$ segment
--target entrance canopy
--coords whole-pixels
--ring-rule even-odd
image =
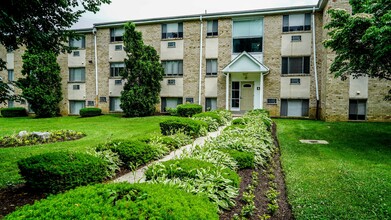
[[[233,60],[223,69],[223,73],[267,73],[270,69],[267,67],[251,55],[248,53],[244,51]]]

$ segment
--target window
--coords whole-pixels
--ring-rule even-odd
[[[121,74],[124,70],[125,64],[123,63],[110,63],[110,77],[117,77],[121,76]]]
[[[14,101],[12,100],[8,100],[8,108],[13,108],[14,106]]]
[[[367,100],[357,99],[353,99],[349,100],[349,120],[365,120],[366,118],[366,104]]]
[[[175,85],[176,83],[175,79],[168,79],[167,81],[167,85]]]
[[[194,98],[186,98],[185,101],[185,103],[194,103]]]
[[[73,90],[80,90],[80,85],[73,85]]]
[[[205,110],[207,111],[216,110],[217,108],[217,98],[206,98],[205,103]]]
[[[70,109],[69,110],[70,114],[76,115],[80,114],[80,109],[85,108],[85,101],[69,101],[69,105]]]
[[[109,98],[110,102],[109,104],[110,106],[110,111],[122,112],[122,110],[120,106],[120,97],[111,97]]]
[[[180,97],[162,97],[161,100],[161,112],[167,112],[166,108],[176,108],[177,106],[178,105],[183,103],[183,99]]]
[[[309,115],[309,100],[307,99],[281,99],[281,116],[301,117],[305,117]]]
[[[311,29],[311,15],[308,13],[304,14],[300,14],[284,15],[283,18],[283,32],[300,31],[312,30]]]
[[[282,74],[309,74],[310,70],[310,57],[308,56],[304,57],[282,57]]]
[[[110,31],[110,42],[123,41],[124,28],[111,28]]]
[[[11,69],[9,70],[8,71],[8,80],[9,82],[14,81],[14,71],[15,70]]]
[[[122,45],[115,45],[115,51],[122,51],[123,47]]]
[[[99,102],[104,103],[108,102],[107,101],[106,97],[100,97],[99,100]]]
[[[300,78],[291,78],[290,80],[290,84],[293,85],[300,85]]]
[[[167,47],[170,48],[176,48],[176,42],[168,42]]]
[[[171,23],[167,24],[162,24],[162,39],[179,38],[183,38],[183,23]]]
[[[232,88],[231,101],[231,105],[233,108],[237,108],[239,107],[240,95],[240,83],[238,82],[232,82]]]
[[[69,82],[84,82],[85,80],[85,68],[69,68]]]
[[[168,76],[182,76],[183,74],[183,61],[181,60],[174,60],[170,61],[162,61],[162,65],[164,69],[165,75]]]
[[[206,75],[209,76],[217,76],[217,59],[207,59],[206,62]]]
[[[267,99],[267,104],[270,105],[276,105],[277,103],[277,99],[275,98],[271,98]]]
[[[207,22],[207,36],[218,36],[218,20],[212,20]]]
[[[233,53],[240,53],[244,51],[249,52],[262,52],[263,25],[263,19],[258,19],[256,20],[242,20],[234,21],[233,26]]]
[[[301,35],[294,35],[292,36],[291,37],[291,42],[301,42]]]
[[[77,38],[74,38],[70,39],[69,44],[70,47],[73,47],[77,49],[85,49],[85,36],[81,36]]]
[[[73,51],[73,56],[75,57],[79,57],[80,55],[80,51]]]
[[[87,101],[87,106],[94,106],[95,105],[94,101]]]
[[[114,83],[116,85],[122,85],[122,80],[115,80]]]

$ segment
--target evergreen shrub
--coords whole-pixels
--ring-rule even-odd
[[[188,103],[186,104],[182,104],[177,106],[177,113],[179,116],[186,117],[192,117],[194,115],[202,112],[202,106],[198,104]]]
[[[193,137],[198,137],[203,135],[204,133],[203,129],[204,130],[206,130],[208,126],[205,122],[200,121],[189,118],[171,117],[173,118],[171,118],[160,123],[161,133],[164,135],[169,135],[174,134],[180,132],[182,132]]]
[[[11,108],[5,108],[1,109],[1,115],[4,117],[24,117],[28,115],[26,109],[22,107],[13,107]]]
[[[98,116],[102,114],[102,110],[99,108],[82,108],[79,113],[81,117],[89,117]]]

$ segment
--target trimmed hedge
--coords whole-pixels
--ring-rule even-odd
[[[25,108],[21,107],[15,107],[11,108],[5,108],[1,109],[1,115],[4,117],[23,117],[28,116],[27,110]]]
[[[217,121],[220,126],[225,125],[225,121],[222,116],[221,116],[216,112],[201,112],[203,113],[199,113],[192,116],[195,118],[198,118],[209,117]]]
[[[83,108],[81,109],[80,109],[79,113],[81,117],[87,117],[100,116],[102,114],[102,110],[99,108]]]
[[[102,182],[106,177],[107,165],[105,161],[91,155],[79,153],[63,152],[53,152],[34,156],[18,161],[18,166],[20,170],[20,173],[25,180],[27,185],[32,188],[40,191],[56,193],[62,191],[74,188],[79,186]]]
[[[198,137],[203,135],[203,129],[207,130],[208,126],[206,122],[195,120],[189,118],[171,117],[173,118],[167,120],[160,123],[161,133],[164,135],[169,135],[174,134],[178,132],[182,132],[193,137]]]
[[[165,175],[169,178],[181,178],[179,179],[186,178],[197,178],[197,169],[204,169],[209,170],[210,173],[214,173],[218,171],[218,167],[212,163],[196,159],[186,158],[184,159],[178,159],[166,161],[162,163],[163,167],[158,173],[154,173],[153,168],[149,169],[145,172],[146,180],[150,180],[156,178],[156,177]],[[236,172],[232,170],[227,168],[222,168],[222,175],[223,177],[232,181],[232,186],[238,187],[240,182],[240,178]]]
[[[243,152],[235,150],[227,149],[218,149],[221,151],[229,154],[237,163],[239,169],[252,168],[254,168],[254,164],[255,164],[254,160],[255,154],[251,152]]]
[[[118,154],[120,159],[123,163],[126,166],[130,165],[132,167],[137,167],[141,165],[145,164],[152,160],[156,157],[157,153],[153,147],[146,143],[136,140],[127,141],[123,140],[116,140],[106,144],[98,146],[96,150],[100,151],[108,149]]]
[[[202,106],[197,104],[182,104],[177,106],[177,112],[179,116],[186,117],[190,117],[198,113],[201,113],[202,111]]]
[[[119,183],[115,184],[100,184],[92,186],[81,187],[63,194],[56,195],[36,202],[32,205],[27,205],[6,216],[5,219],[106,219],[203,219],[207,220],[212,219],[219,219],[217,206],[209,201],[205,196],[195,195],[185,192],[174,187],[161,184],[140,184]]]

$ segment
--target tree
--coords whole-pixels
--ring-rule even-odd
[[[8,84],[3,82],[0,76],[0,105],[3,104],[7,104],[7,100],[12,100],[13,98],[13,96],[11,94],[11,89],[8,85]]]
[[[23,61],[23,66],[22,73],[26,78],[20,78],[16,83],[17,86],[23,90],[21,96],[30,103],[32,109],[35,113],[37,117],[53,117],[59,114],[59,103],[62,99],[61,84],[60,67],[57,62],[57,53],[36,48],[28,48],[22,57]]]
[[[142,40],[142,34],[135,30],[135,25],[129,22],[125,24],[124,43],[127,59],[125,59],[125,70],[122,74],[122,76],[125,81],[124,89],[121,93],[121,105],[120,105],[124,112],[126,117],[132,117],[152,115],[155,111],[156,104],[159,103],[159,95],[161,88],[160,82],[162,81],[164,71],[162,65],[160,64],[159,57],[156,51],[153,47],[145,45]]]
[[[349,0],[352,7],[353,15],[344,10],[338,9],[333,9],[327,10],[331,17],[331,21],[324,27],[330,30],[329,34],[330,38],[324,42],[324,45],[336,52],[336,57],[329,70],[337,77],[340,77],[345,80],[349,75],[353,75],[354,77],[365,76],[387,80],[391,80],[391,0]]]
[[[81,16],[85,11],[98,12],[100,4],[110,3],[110,0],[53,0],[49,1],[45,0],[2,0],[0,10],[0,43],[9,49],[16,49],[22,45],[29,47],[33,46],[47,50],[51,50],[56,52],[69,50],[69,48],[61,42],[67,41],[69,37],[74,37],[77,35],[72,31],[68,30]],[[5,66],[5,62],[0,58],[0,72]]]

